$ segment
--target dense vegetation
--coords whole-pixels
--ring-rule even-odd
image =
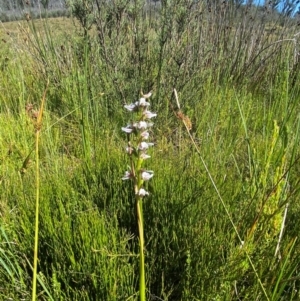
[[[138,236],[132,186],[121,179],[127,169],[126,136],[120,130],[130,119],[122,107],[139,99],[140,93],[152,90],[151,107],[158,115],[151,133],[155,143],[147,166],[156,174],[147,187],[151,194],[144,199],[145,246],[147,294],[148,300],[299,300],[300,260],[299,152],[299,47],[297,22],[268,8],[240,5],[233,2],[197,2],[190,0],[164,1],[147,5],[142,1],[126,1],[118,0],[97,6],[98,1],[77,1],[69,8],[77,19],[29,20],[18,23],[5,23],[1,30],[0,65],[0,215],[0,300],[31,300],[35,213],[38,174],[40,204],[38,280],[38,300],[138,300]],[[48,85],[38,154],[35,147],[37,116],[48,81]],[[177,106],[173,89],[177,89],[181,112]],[[193,124],[190,132],[183,124],[187,119]]]

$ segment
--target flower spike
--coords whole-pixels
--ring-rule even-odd
[[[142,97],[134,103],[124,105],[124,109],[136,115],[136,119],[132,121],[125,127],[120,128],[127,134],[128,143],[126,148],[126,152],[130,159],[130,166],[121,180],[132,180],[134,185],[135,201],[139,234],[140,256],[140,301],[146,301],[146,295],[145,273],[144,262],[144,235],[142,205],[144,198],[149,195],[149,192],[144,189],[143,184],[154,176],[154,172],[151,170],[147,170],[143,169],[143,161],[152,157],[146,153],[149,148],[155,144],[144,140],[148,140],[150,135],[148,129],[154,125],[150,120],[158,115],[147,109],[151,105],[147,100],[151,97],[152,93],[151,91],[144,95],[141,91]]]

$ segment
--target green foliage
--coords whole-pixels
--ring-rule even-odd
[[[299,300],[299,177],[299,114],[298,61],[295,55],[296,29],[292,20],[275,14],[271,17],[255,7],[233,5],[233,1],[209,6],[202,1],[184,1],[153,3],[117,1],[102,1],[100,10],[96,1],[75,2],[84,8],[78,31],[66,34],[54,28],[51,20],[23,24],[21,41],[12,33],[0,51],[0,167],[1,222],[0,267],[1,297],[16,299],[29,298],[33,263],[35,178],[34,123],[46,82],[50,81],[44,114],[40,148],[40,209],[38,291],[40,300],[137,300],[138,282],[138,241],[132,187],[121,180],[128,163],[123,150],[127,145],[120,128],[129,121],[121,106],[137,100],[141,89],[146,92],[153,88],[153,107],[159,113],[153,133],[156,145],[149,163],[156,174],[146,190],[152,194],[144,201],[145,253],[147,297],[154,300]],[[198,152],[181,121],[188,117],[192,124],[191,135],[200,151]],[[176,86],[183,111],[179,111],[172,91]]]

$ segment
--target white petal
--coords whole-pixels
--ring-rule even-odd
[[[126,147],[126,152],[131,155],[133,153],[134,149],[133,147],[128,147],[130,146]]]
[[[141,133],[141,137],[146,140],[149,138],[149,132],[148,131],[144,131]]]
[[[148,93],[143,95],[143,97],[147,99],[151,97],[152,93],[152,91],[151,91]]]
[[[136,105],[132,103],[133,104],[125,105],[123,106],[129,111],[134,111],[136,107]]]
[[[133,128],[132,128],[129,126],[125,127],[120,128],[123,129],[121,130],[127,133],[132,133],[133,132]]]
[[[149,194],[145,189],[141,188],[140,189],[138,192],[138,195],[141,196],[149,195]]]
[[[141,175],[143,180],[146,181],[152,178],[154,174],[153,175],[153,171],[143,171]]]
[[[137,128],[140,129],[144,129],[142,130],[147,129],[148,125],[147,122],[143,121],[141,121],[137,124]]]
[[[147,119],[150,119],[157,116],[157,115],[158,114],[154,113],[151,112],[147,110],[143,113],[144,115]]]
[[[138,149],[143,151],[148,149],[149,147],[154,145],[154,143],[148,143],[144,141],[143,141],[139,144]]]
[[[148,149],[148,145],[146,141],[145,143],[144,141],[140,143],[138,147],[139,150],[147,150]]]
[[[124,177],[123,175],[122,180],[127,180],[131,178],[132,176],[131,172],[127,171],[126,170]]]
[[[145,159],[143,160],[150,158],[151,158],[151,156],[145,153],[142,153],[140,156],[140,158]]]
[[[139,106],[145,107],[150,105],[150,103],[146,101],[146,99],[142,97],[143,98],[140,98],[138,102],[137,102]]]

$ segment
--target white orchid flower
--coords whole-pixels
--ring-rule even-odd
[[[144,188],[140,188],[138,192],[138,195],[142,197],[143,197],[147,195],[149,195],[149,194]]]
[[[141,176],[144,181],[148,181],[149,180],[153,177],[154,173],[155,172],[148,170],[150,171],[143,171],[141,175]]]

